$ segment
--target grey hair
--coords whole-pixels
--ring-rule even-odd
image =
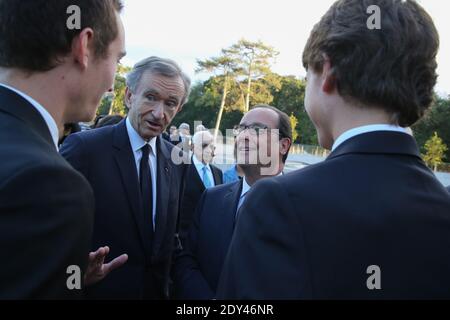
[[[191,81],[189,77],[184,73],[176,62],[170,59],[161,58],[154,56],[152,56],[141,61],[134,65],[133,69],[128,73],[126,79],[126,83],[129,89],[134,93],[137,88],[140,80],[145,72],[149,71],[153,73],[167,77],[172,78],[180,77],[182,79],[185,89],[185,93],[181,102],[181,105],[187,104],[191,88]]]
[[[205,141],[209,141],[213,142],[214,140],[214,136],[208,131],[200,131],[196,133],[195,133],[192,139],[192,140],[193,145],[200,145]]]

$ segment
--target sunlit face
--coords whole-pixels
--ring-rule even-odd
[[[126,98],[126,102],[129,109],[129,118],[134,128],[144,140],[149,140],[160,135],[168,127],[175,116],[182,108],[182,103],[185,92],[184,84],[181,77],[171,78],[149,72],[144,72],[134,93],[127,87]]]
[[[250,128],[239,133],[236,139],[237,151],[237,159],[239,164],[244,168],[251,166],[268,165],[267,161],[262,161],[261,156],[272,159],[272,150],[280,150],[276,145],[275,147],[271,144],[279,141],[279,134],[276,129],[278,126],[279,118],[277,113],[273,110],[261,108],[257,108],[250,111],[243,117],[240,123],[241,128]],[[279,155],[277,153],[276,158],[278,159]]]

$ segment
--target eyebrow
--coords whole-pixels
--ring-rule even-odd
[[[149,89],[145,91],[144,90],[144,95],[151,94],[159,96],[161,96],[160,92],[154,89]],[[169,96],[167,100],[175,100],[178,104],[180,100],[178,97],[174,96]]]

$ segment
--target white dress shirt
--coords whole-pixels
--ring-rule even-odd
[[[192,158],[193,160],[193,164],[194,164],[197,171],[201,180],[203,181],[203,167],[205,167],[205,164],[204,164],[196,158],[195,153]],[[207,175],[212,185],[211,187],[215,187],[215,183],[211,168],[209,164],[206,165],[207,171]]]
[[[358,135],[371,132],[382,131],[398,132],[402,133],[409,134],[406,129],[398,126],[383,124],[373,124],[375,125],[370,125],[358,127],[349,130],[340,135],[336,140],[333,145],[332,150],[333,151],[346,141]]]
[[[156,226],[156,217],[157,195],[157,165],[156,142],[156,136],[148,142],[151,148],[149,156],[149,164],[151,172],[152,184],[153,204],[152,211],[153,223],[154,231]],[[129,138],[135,161],[136,168],[138,177],[139,178],[140,167],[140,163],[142,156],[142,149],[147,142],[141,137],[131,124],[131,123],[128,117],[126,120],[126,125]]]
[[[16,93],[28,101],[40,114],[43,118],[50,132],[51,136],[56,148],[57,151],[58,149],[59,133],[58,128],[56,122],[47,110],[40,104],[35,100],[26,94],[14,88],[4,84],[0,83],[0,86],[2,86]]]

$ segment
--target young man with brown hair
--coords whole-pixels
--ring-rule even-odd
[[[63,132],[64,124],[91,120],[95,115],[96,109],[103,94],[112,89],[117,63],[124,54],[124,30],[119,14],[122,8],[121,0],[0,0],[0,157],[2,161],[0,168],[0,242],[3,257],[0,267],[0,299],[67,299],[82,297],[82,279],[75,280],[68,285],[69,271],[84,275],[87,265],[93,225],[94,198],[89,183],[58,154],[57,143]],[[79,28],[68,29],[69,9],[75,5],[81,14]],[[93,259],[94,271],[98,261]],[[96,258],[98,254],[91,254],[90,258]]]
[[[419,120],[431,103],[436,79],[436,56],[439,44],[438,34],[431,18],[417,2],[396,0],[338,0],[314,28],[304,51],[303,62],[308,71],[305,106],[318,132],[320,145],[333,151],[324,162],[276,179],[262,181],[254,186],[243,205],[219,286],[219,298],[238,299],[391,299],[450,298],[450,195],[422,161],[416,142],[404,129]],[[381,13],[381,30],[370,30],[367,26],[367,8],[377,4]]]

